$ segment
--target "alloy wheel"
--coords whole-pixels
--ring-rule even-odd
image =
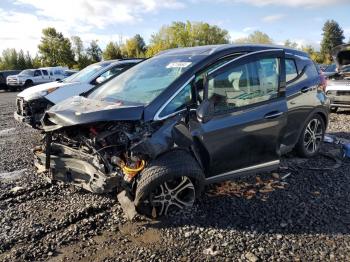
[[[310,121],[305,130],[304,137],[304,145],[305,149],[308,153],[312,154],[318,151],[319,148],[323,137],[323,129],[322,124],[320,120],[315,118]]]
[[[193,206],[195,199],[195,187],[190,179],[186,176],[182,176],[163,183],[158,186],[150,195],[148,200],[144,201],[145,204],[150,203],[154,211],[155,208],[156,216],[160,216],[167,215],[170,210],[176,209],[180,209],[189,208]]]

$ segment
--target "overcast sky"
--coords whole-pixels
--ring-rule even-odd
[[[271,36],[276,43],[283,43],[287,38],[300,44],[311,44],[317,48],[321,39],[321,30],[324,23],[327,19],[335,19],[343,28],[348,42],[350,35],[350,0],[221,0],[217,1],[209,0],[0,0],[0,51],[8,47],[27,50],[35,55],[40,39],[42,29],[52,25],[66,36],[79,35],[85,43],[97,38],[102,48],[109,41],[119,41],[139,33],[148,42],[152,33],[157,32],[161,25],[169,24],[173,21],[202,21],[217,25],[229,31],[232,40],[243,37],[255,30],[261,30]]]

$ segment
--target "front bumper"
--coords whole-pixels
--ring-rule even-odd
[[[332,93],[327,95],[330,99],[331,103],[331,107],[342,107],[349,108],[350,106],[350,91],[332,91]]]
[[[44,98],[40,98],[35,100],[30,101],[26,101],[21,97],[17,97],[16,102],[16,110],[14,113],[14,118],[19,122],[25,123],[27,125],[34,128],[37,128],[41,126],[41,122],[40,121],[43,115],[47,109],[53,105],[53,104]]]
[[[120,184],[121,176],[117,173],[106,174],[94,166],[89,159],[91,160],[92,156],[83,153],[76,150],[60,144],[52,143],[47,147],[51,153],[46,153],[41,150],[34,150],[35,159],[34,162],[36,168],[39,174],[43,174],[51,181],[58,181],[77,186],[94,193],[104,193],[111,192],[117,188]]]

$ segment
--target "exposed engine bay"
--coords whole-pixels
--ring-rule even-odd
[[[44,139],[46,140],[41,147],[35,149],[36,160],[35,164],[39,172],[46,173],[47,177],[51,179],[73,184],[95,193],[101,193],[110,192],[114,190],[125,189],[131,192],[138,174],[142,171],[149,161],[172,146],[173,140],[171,137],[171,132],[163,132],[167,129],[171,130],[174,123],[169,123],[160,127],[161,123],[143,123],[140,121],[120,121],[118,122],[112,122],[68,127],[61,129],[57,132],[46,133]]]

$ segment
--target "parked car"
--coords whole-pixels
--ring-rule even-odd
[[[89,90],[113,76],[121,73],[141,61],[140,59],[134,59],[130,60],[115,60],[105,61],[93,64],[63,80],[52,82],[28,88],[18,94],[16,100],[16,111],[14,112],[14,116],[17,121],[25,123],[35,128],[40,128],[40,120],[44,112],[53,105],[72,96],[80,94]]]
[[[16,75],[22,71],[20,70],[3,70],[5,71],[0,71],[0,90],[11,90],[11,88],[7,85],[6,80],[7,77],[12,75]]]
[[[49,175],[51,179],[73,184],[95,193],[101,193],[118,190],[123,207],[135,207],[138,212],[154,216],[166,215],[172,208],[191,207],[205,184],[226,180],[236,176],[274,170],[279,166],[281,154],[294,149],[303,157],[312,157],[318,153],[328,123],[329,101],[325,95],[318,69],[306,53],[288,48],[266,45],[217,45],[167,50],[137,65],[96,89],[90,95],[72,97],[50,108],[42,119],[46,142],[35,150],[35,164],[39,172]]]
[[[337,47],[332,51],[332,55],[336,65],[337,71],[336,73],[332,75],[327,77],[327,82],[326,95],[330,98],[331,102],[331,112],[335,113],[340,108],[350,108],[350,44],[345,44],[347,45],[342,45]]]
[[[54,81],[58,81],[64,78],[64,71],[67,68],[59,67],[45,67],[47,68],[31,69],[27,69],[22,71],[17,75],[12,75],[7,77],[7,85],[14,89],[18,89],[22,90],[31,86],[45,83]]]
[[[68,77],[78,72],[78,70],[65,70],[64,73],[64,78]]]
[[[336,68],[336,64],[330,64],[332,65],[328,65],[323,71],[323,73],[326,77],[327,78],[336,74],[337,73]]]

